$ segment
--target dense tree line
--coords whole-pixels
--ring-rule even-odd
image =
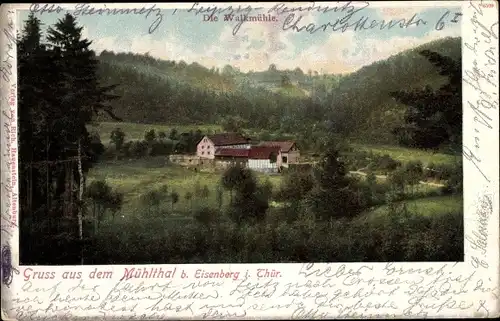
[[[77,26],[75,18],[68,13],[54,25],[49,27],[45,39],[41,33],[41,23],[34,15],[30,16],[19,38],[18,45],[19,83],[18,93],[19,141],[19,161],[21,224],[21,263],[40,249],[36,246],[42,238],[45,243],[44,253],[49,257],[54,254],[46,251],[51,248],[58,252],[67,252],[66,261],[57,263],[67,264],[79,262],[85,234],[83,221],[85,216],[84,205],[86,175],[103,151],[103,147],[98,137],[90,135],[86,127],[97,113],[105,112],[111,117],[115,118],[107,102],[117,97],[109,94],[112,87],[102,86],[97,75],[98,63],[94,53],[90,48],[91,42],[81,37],[82,27]]]
[[[113,92],[123,98],[112,103],[117,114],[129,122],[184,124],[211,123],[222,123],[227,116],[240,116],[249,128],[253,128],[292,133],[299,137],[323,136],[327,133],[335,133],[367,141],[390,143],[399,141],[390,131],[402,124],[407,107],[392,98],[393,92],[430,85],[434,90],[447,83],[446,74],[439,75],[434,65],[418,53],[427,50],[454,60],[460,59],[460,38],[446,38],[426,44],[364,67],[358,71],[345,76],[320,75],[311,71],[305,73],[299,67],[295,70],[279,70],[274,66],[265,71],[243,73],[227,65],[221,70],[207,68],[195,63],[189,65],[183,62],[163,61],[144,55],[103,52],[99,58],[102,63],[99,73],[105,84],[122,84]],[[283,85],[283,79],[288,88],[292,82],[295,90],[270,90]],[[301,96],[293,94],[302,90],[308,93]]]
[[[308,97],[299,98],[250,87],[238,88],[234,79],[230,79],[232,85],[227,84],[227,77],[210,71],[198,72],[204,68],[197,66],[197,78],[183,78],[182,70],[192,70],[192,65],[179,67],[179,64],[164,62],[138,55],[105,52],[100,55],[101,66],[99,71],[101,79],[108,85],[121,84],[113,92],[122,98],[112,103],[117,114],[127,121],[145,123],[194,124],[221,123],[228,116],[238,116],[248,121],[248,125],[253,128],[268,128],[276,130],[290,131],[297,125],[306,120],[320,121],[324,117],[318,104]],[[175,64],[176,68],[167,68],[161,65]],[[211,83],[216,81],[217,85]]]
[[[92,247],[88,251],[88,260],[95,264],[118,263],[228,263],[296,262],[417,261],[455,261],[463,257],[463,220],[461,210],[425,216],[412,211],[405,201],[416,192],[411,189],[424,174],[421,162],[411,162],[393,171],[386,183],[377,183],[372,174],[365,182],[347,176],[344,164],[340,157],[340,147],[334,145],[323,154],[322,161],[313,168],[290,171],[276,192],[268,181],[258,184],[254,172],[238,166],[229,167],[222,175],[216,192],[217,206],[205,205],[211,192],[208,187],[195,186],[194,191],[187,191],[184,197],[188,202],[198,197],[204,205],[190,207],[193,219],[178,225],[171,220],[162,221],[172,213],[180,195],[165,185],[144,194],[141,199],[143,206],[141,220],[123,235],[117,238],[115,230],[122,228],[119,221],[108,226],[92,239]],[[386,204],[387,208],[377,220],[362,217],[372,205]],[[272,208],[269,201],[274,198],[278,199],[286,205],[280,208]],[[224,203],[220,187],[230,191],[229,197]],[[172,205],[171,210],[160,205],[169,201]],[[127,250],[116,251],[119,247]]]
[[[123,157],[132,158],[141,158],[147,156],[166,156],[174,154],[196,154],[197,145],[206,133],[204,133],[199,129],[180,133],[174,128],[168,133],[151,129],[144,133],[144,138],[139,140],[127,140],[127,135],[119,126],[111,132],[110,137],[111,144],[104,153],[103,157],[110,159],[122,159]]]
[[[459,61],[461,56],[461,38],[444,38],[420,46],[410,50],[399,53],[385,60],[379,61],[364,67],[352,74],[342,78],[340,84],[331,92],[329,110],[326,114],[331,123],[332,131],[367,142],[381,143],[398,143],[398,137],[391,131],[404,123],[404,117],[408,107],[405,102],[401,102],[393,98],[393,93],[406,90],[418,90],[426,86],[435,90],[448,83],[448,77],[438,73],[434,64],[419,53],[423,51],[428,51],[454,61]]]

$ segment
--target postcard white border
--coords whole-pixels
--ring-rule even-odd
[[[17,162],[17,137],[8,137],[6,129],[16,131],[17,123],[8,121],[7,115],[16,116],[17,102],[9,103],[11,91],[18,82],[15,71],[9,80],[2,78],[2,120],[1,152],[2,212],[2,249],[9,245],[12,253],[13,280],[9,288],[2,284],[2,318],[14,319],[65,318],[153,318],[193,319],[206,318],[243,319],[330,318],[341,317],[362,318],[377,318],[388,316],[407,318],[420,317],[499,317],[500,306],[499,295],[499,196],[498,87],[488,87],[483,80],[478,81],[496,101],[496,108],[482,109],[491,119],[492,130],[481,128],[475,118],[477,114],[468,104],[478,105],[485,97],[465,82],[463,87],[464,129],[464,145],[474,152],[476,163],[490,180],[486,182],[470,159],[471,155],[464,159],[464,215],[465,235],[471,238],[478,227],[478,207],[486,195],[491,199],[493,212],[487,221],[488,243],[487,253],[483,253],[469,241],[465,240],[465,263],[395,263],[389,266],[385,263],[314,264],[313,269],[318,271],[307,279],[320,285],[328,276],[336,286],[328,290],[351,291],[350,295],[342,295],[331,303],[331,308],[317,308],[322,299],[303,297],[295,300],[277,295],[287,289],[286,283],[305,283],[306,264],[273,264],[161,265],[132,267],[161,267],[165,269],[177,268],[177,277],[171,280],[169,291],[188,291],[181,288],[188,282],[180,277],[182,270],[192,276],[197,269],[239,271],[252,274],[245,285],[227,281],[220,287],[197,287],[197,293],[202,293],[209,299],[199,300],[191,298],[169,298],[171,306],[160,311],[146,310],[148,304],[139,303],[132,312],[133,300],[126,302],[116,299],[113,303],[115,311],[109,310],[111,303],[101,308],[88,295],[86,300],[73,300],[73,309],[59,310],[54,317],[56,308],[50,306],[62,300],[47,301],[48,296],[58,291],[62,294],[68,291],[76,298],[86,294],[99,295],[100,299],[121,293],[133,286],[137,290],[136,297],[151,295],[158,292],[158,288],[140,292],[141,281],[118,282],[125,270],[133,266],[61,266],[53,267],[19,266],[17,216],[13,224],[12,211],[18,212],[18,203],[11,201],[10,210],[4,200],[17,198],[17,183],[13,183],[9,196],[5,187],[10,177],[11,182],[17,182],[17,172],[13,173],[8,162]],[[486,32],[479,25],[490,26],[497,21],[494,31],[498,37],[498,3],[494,1],[462,2],[462,36],[463,78],[469,77],[475,66],[482,68],[489,63],[483,52],[491,46],[498,58],[497,40],[487,45],[482,39],[477,46],[477,54],[467,48]],[[83,272],[84,276],[97,269],[113,271],[113,279],[84,279],[85,285],[76,281],[40,280],[29,284],[23,280],[26,269],[44,272],[54,271],[59,275],[65,272]],[[22,28],[15,11],[28,9],[30,4],[11,4],[1,6],[2,31],[10,21],[17,29]],[[428,1],[414,2],[372,2],[371,7],[429,6]],[[255,277],[257,269],[279,270],[284,276],[280,279],[265,279]],[[193,4],[162,4],[155,7],[165,9],[189,9]],[[3,31],[1,37],[1,60],[6,59],[8,39]],[[149,4],[105,4],[109,8],[140,8]],[[241,292],[253,286],[253,292],[261,292],[241,301]],[[456,7],[458,2],[436,2],[432,5]],[[488,67],[499,77],[498,61]],[[144,282],[143,287],[152,286],[158,282],[152,280]],[[491,3],[495,6],[491,10],[478,6]],[[45,297],[43,304],[38,302],[34,296]],[[11,58],[12,70],[16,70],[16,60]],[[267,7],[274,4],[258,3],[258,6]],[[73,8],[68,4],[57,4],[65,8]],[[94,306],[93,310],[85,310],[83,306]],[[373,291],[371,295],[362,297],[366,291]],[[235,3],[246,7],[253,3]],[[479,137],[480,148],[473,147],[479,142],[474,137]],[[212,3],[221,7],[228,4]],[[352,314],[341,314],[342,309]],[[100,291],[91,290],[97,285]],[[97,8],[103,4],[91,4]],[[420,273],[411,269],[421,269]],[[357,302],[363,297],[361,305]],[[310,288],[315,291],[321,288]]]

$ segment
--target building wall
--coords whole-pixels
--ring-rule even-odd
[[[253,170],[257,171],[266,172],[278,172],[279,167],[277,162],[275,163],[271,163],[269,159],[249,159],[248,162],[248,167]]]
[[[215,147],[212,141],[205,136],[198,144],[197,146],[197,150],[196,155],[202,158],[210,159],[214,159]]]
[[[223,158],[216,157],[215,160],[216,166],[220,168],[224,168],[224,169],[230,166],[238,164],[239,165],[243,167],[247,167],[248,165],[248,159],[244,158],[237,158],[233,159]]]
[[[287,153],[288,155],[288,163],[291,164],[298,163],[300,158],[300,154],[299,150],[294,150],[296,151],[291,151]]]
[[[215,161],[213,160],[207,159],[192,155],[177,155],[173,154],[175,155],[169,155],[169,160],[173,163],[183,166],[191,167],[200,166],[207,167],[214,166]]]
[[[289,166],[287,165],[291,164],[295,164],[299,162],[300,157],[300,153],[297,149],[296,151],[292,151],[284,153],[281,153],[282,158],[285,157],[287,158],[287,161],[282,164],[283,167],[288,168]]]
[[[277,165],[278,169],[283,165],[282,158],[283,155],[282,155],[281,151],[280,151],[277,156]]]
[[[215,149],[220,147],[224,148],[245,149],[249,149],[251,146],[251,144],[239,144],[235,145],[219,146],[215,146],[213,142],[206,136],[198,143],[197,148],[196,155],[203,158],[209,159],[213,159],[215,158],[214,153],[215,153]]]

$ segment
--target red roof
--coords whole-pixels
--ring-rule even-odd
[[[249,157],[251,159],[270,159],[271,153],[276,153],[276,156],[280,151],[280,147],[278,146],[252,146],[250,150]]]
[[[274,146],[279,146],[282,152],[287,152],[292,148],[295,143],[294,141],[264,141],[259,144],[261,146],[269,146],[267,147]]]
[[[250,150],[249,149],[229,148],[217,148],[215,152],[215,156],[218,157],[239,157],[248,158]]]
[[[207,136],[214,144],[216,146],[234,145],[243,144],[247,144],[249,141],[249,139],[238,133],[219,133],[221,134],[216,134]]]

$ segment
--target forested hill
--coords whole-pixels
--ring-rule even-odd
[[[285,131],[295,130],[328,120],[329,128],[338,131],[355,130],[357,136],[369,135],[376,140],[391,140],[388,127],[395,127],[401,120],[401,116],[407,107],[396,104],[390,97],[390,92],[429,85],[437,86],[446,81],[432,64],[418,53],[425,48],[459,60],[461,53],[461,38],[444,38],[398,54],[385,60],[374,63],[348,75],[319,75],[314,71],[303,71],[299,65],[295,70],[280,71],[272,64],[266,71],[243,73],[229,66],[219,69],[205,67],[201,64],[158,60],[147,55],[121,54],[105,51],[99,56],[101,81],[107,85],[120,84],[113,92],[122,98],[112,102],[116,115],[129,122],[182,124],[217,123],[229,115],[241,116],[247,122],[247,126]]]
[[[402,124],[402,117],[408,106],[397,103],[389,93],[402,90],[409,90],[429,86],[435,89],[448,82],[447,78],[440,75],[438,69],[419,53],[424,50],[429,50],[451,58],[456,61],[461,61],[461,38],[443,38],[400,53],[389,58],[364,67],[354,73],[342,78],[341,82],[331,93],[329,105],[330,109],[329,118],[338,126],[338,130],[355,128],[354,135],[365,140],[371,138],[379,142],[390,142],[393,138],[390,130]]]
[[[320,82],[319,77],[302,75],[300,79],[294,76],[292,72],[273,70],[261,73],[242,73],[228,65],[222,69],[206,68],[197,63],[187,64],[182,61],[178,62],[157,60],[147,55],[116,53],[105,51],[99,56],[100,64],[99,74],[103,85],[120,85],[112,92],[121,98],[112,102],[114,113],[125,121],[139,123],[197,124],[218,123],[231,114],[250,121],[247,126],[266,128],[273,126],[281,126],[281,119],[293,117],[299,122],[304,120],[300,118],[308,116],[315,120],[320,120],[323,114],[309,96],[309,90],[300,87],[299,80],[303,84],[312,83],[313,79],[318,79],[318,85],[336,81],[337,76],[323,77]],[[327,86],[323,85],[323,96],[325,95]]]

